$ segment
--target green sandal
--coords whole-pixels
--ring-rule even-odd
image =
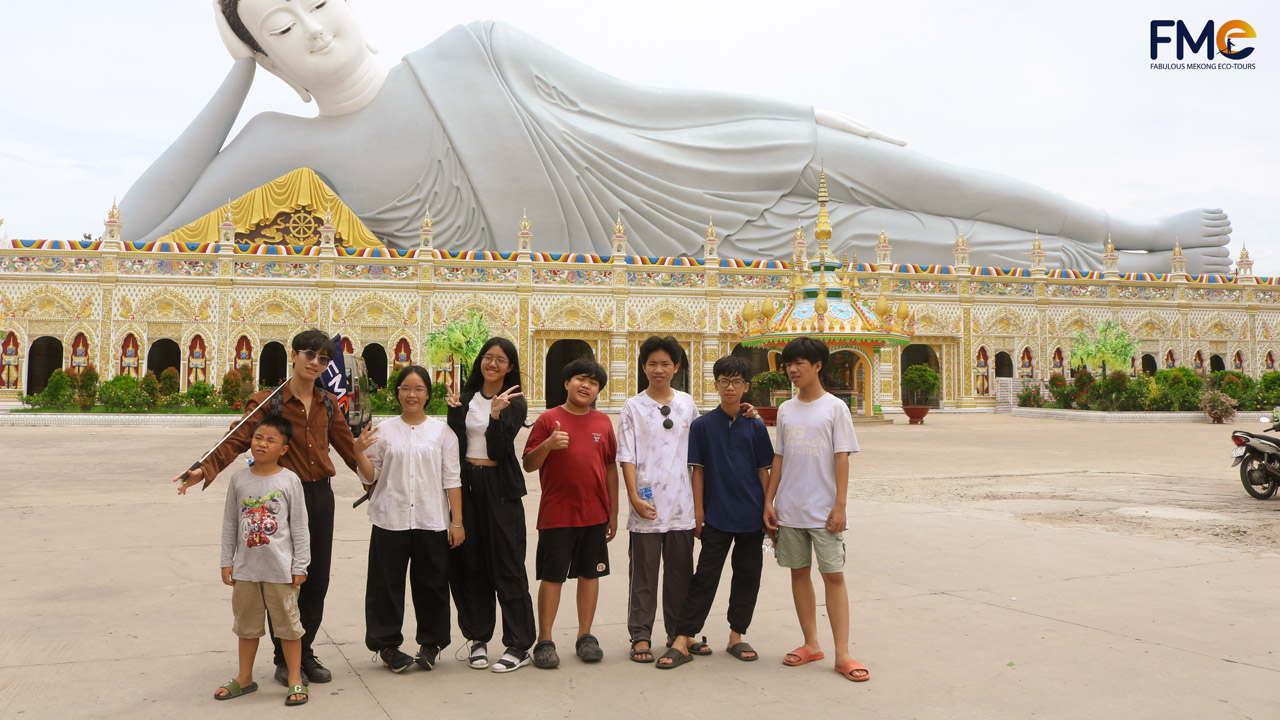
[[[309,691],[308,686],[299,684],[290,687],[286,697],[285,706],[292,706],[301,705],[307,703],[309,699]],[[300,699],[293,699],[294,694],[304,696]]]
[[[256,682],[252,683],[246,687],[242,688],[237,681],[233,678],[219,688],[228,690],[228,694],[224,695],[220,695],[215,691],[214,699],[219,701],[237,698],[257,690],[258,686]]]

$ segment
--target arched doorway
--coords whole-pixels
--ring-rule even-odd
[[[824,389],[847,403],[851,409],[861,414],[866,414],[866,359],[859,353],[849,350],[833,351],[819,373]]]
[[[274,388],[286,379],[290,364],[288,355],[283,344],[279,342],[268,342],[263,347],[259,362],[259,373],[258,380],[259,384]]]
[[[1224,371],[1226,369],[1224,360],[1222,356],[1218,354],[1212,354],[1210,357],[1210,372]]]
[[[573,339],[555,341],[547,351],[545,366],[545,398],[547,410],[563,404],[567,399],[562,373],[564,367],[574,360],[581,358],[595,359],[591,346],[585,341]]]
[[[154,341],[147,354],[146,363],[147,370],[154,373],[157,380],[166,369],[172,368],[180,372],[181,368],[181,351],[177,342],[167,338],[161,338]]]
[[[31,346],[28,358],[26,384],[24,390],[25,394],[34,395],[44,390],[53,371],[63,367],[63,345],[60,339],[52,337],[39,337]]]
[[[365,362],[369,381],[376,388],[385,388],[388,381],[388,356],[386,350],[380,343],[369,343],[362,348],[361,355]],[[464,367],[463,372],[470,369]]]
[[[769,371],[770,367],[769,351],[765,348],[753,347],[748,347],[738,344],[732,350],[730,355],[743,358],[747,362],[753,377],[758,374]],[[758,406],[769,406],[770,402],[766,392],[760,392],[754,387],[744,395],[743,400]]]
[[[918,365],[926,365],[931,369],[938,373],[941,380],[942,373],[939,359],[936,350],[927,344],[912,344],[903,349],[901,356],[901,370],[904,374],[908,368]],[[939,392],[930,397],[927,406],[933,408],[940,408],[941,394],[941,383],[940,381]]]
[[[1153,376],[1158,371],[1158,365],[1155,356],[1149,353],[1142,355],[1141,364],[1141,369],[1144,374]]]
[[[995,377],[1000,378],[1014,378],[1013,363],[1009,353],[1001,351],[996,353],[995,360]]]
[[[675,360],[680,363],[680,368],[673,379],[671,384],[674,389],[684,392],[688,392],[689,382],[689,358],[687,350],[681,345],[681,349],[683,357]],[[648,387],[649,381],[642,368],[637,368],[637,384],[638,392],[642,392]]]

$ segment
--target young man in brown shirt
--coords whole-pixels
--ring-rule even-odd
[[[249,397],[244,414],[254,413],[265,400],[269,406],[258,411],[261,415],[278,413],[293,425],[294,438],[279,463],[294,472],[302,482],[309,521],[311,561],[307,573],[307,582],[301,587],[298,603],[304,634],[302,640],[302,669],[309,682],[324,683],[332,679],[331,673],[314,655],[312,645],[321,624],[331,567],[335,501],[330,481],[336,470],[328,454],[330,445],[353,471],[363,466],[369,478],[374,475],[371,463],[355,450],[353,435],[333,396],[318,387],[315,382],[329,365],[337,350],[332,340],[320,330],[312,329],[298,334],[292,341],[292,375],[278,395],[267,402],[271,390],[260,391]],[[179,483],[178,494],[185,495],[188,487],[203,482],[202,490],[209,486],[217,474],[248,449],[255,422],[244,424],[184,480],[181,474],[173,479]],[[287,686],[288,677],[279,639],[273,638],[277,680]]]

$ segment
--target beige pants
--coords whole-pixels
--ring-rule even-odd
[[[233,588],[232,601],[233,619],[233,631],[239,638],[260,638],[266,634],[265,619],[269,612],[275,636],[283,640],[298,640],[304,635],[298,607],[298,588],[288,584],[236,580]]]

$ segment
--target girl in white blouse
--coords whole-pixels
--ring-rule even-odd
[[[380,424],[375,431],[363,433],[356,443],[357,450],[365,453],[374,467],[375,477],[361,479],[373,488],[368,512],[372,523],[366,593],[366,644],[393,672],[400,673],[415,663],[431,671],[442,648],[450,644],[450,619],[448,569],[449,549],[458,547],[464,539],[457,439],[445,423],[424,415],[432,393],[428,370],[414,364],[401,370],[394,389],[403,413]],[[415,658],[401,651],[407,569],[417,623],[416,641],[419,647]]]

